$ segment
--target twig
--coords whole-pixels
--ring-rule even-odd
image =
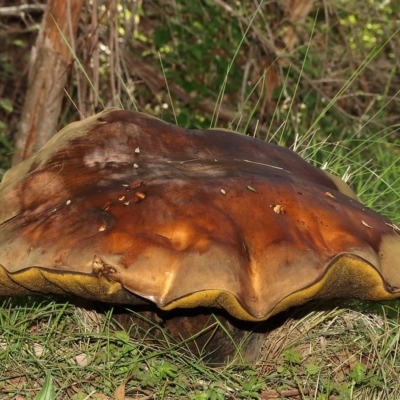
[[[295,389],[288,389],[286,390],[277,391],[275,390],[266,390],[261,392],[260,395],[260,399],[266,400],[269,399],[274,399],[291,398],[295,397],[299,398],[303,398],[304,395],[308,395],[310,390],[306,389],[301,390]],[[337,396],[330,395],[328,399],[331,400],[335,400]]]
[[[27,13],[43,13],[45,10],[47,6],[46,4],[23,4],[25,5],[16,6],[4,7],[0,7],[0,16],[22,16]]]
[[[286,390],[282,390],[280,391],[272,390],[266,390],[261,392],[260,394],[260,398],[263,399],[282,399],[282,397],[297,397],[303,395],[301,394],[305,395],[309,393],[308,389],[304,389],[301,391],[297,389],[290,389]]]

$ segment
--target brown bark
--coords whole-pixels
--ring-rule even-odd
[[[83,0],[48,0],[47,7],[41,25],[35,45],[32,49],[31,55],[27,94],[22,111],[19,129],[15,139],[15,153],[12,161],[14,165],[29,157],[49,139],[55,132],[58,119],[60,113],[63,95],[63,90],[67,81],[67,73],[70,65],[73,60],[73,55],[71,51],[76,33]]]

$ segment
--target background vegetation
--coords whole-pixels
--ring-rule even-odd
[[[110,106],[141,110],[185,127],[200,128],[215,126],[228,128],[293,148],[309,161],[339,174],[349,181],[364,202],[399,224],[400,172],[400,96],[400,54],[399,37],[400,5],[393,1],[304,1],[140,0],[96,1],[86,1],[75,43],[71,44],[76,59],[70,70],[59,127]],[[315,311],[316,305],[287,313],[273,322],[277,327],[267,338],[260,362],[254,366],[232,366],[219,370],[209,368],[186,352],[165,344],[153,347],[131,340],[112,323],[109,315],[101,318],[62,301],[5,299],[0,311],[0,392],[7,398],[34,398],[41,390],[54,391],[59,398],[160,398],[220,399],[226,398],[391,399],[400,398],[399,314],[397,302],[382,306],[359,303],[323,306],[324,310]],[[29,56],[42,15],[39,9],[35,12],[0,16],[0,166],[3,172],[8,168],[26,90]],[[0,9],[26,3],[2,0]]]

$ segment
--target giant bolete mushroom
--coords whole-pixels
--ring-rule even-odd
[[[364,206],[343,181],[309,164],[289,149],[231,132],[215,130],[186,130],[137,112],[110,109],[80,122],[72,123],[58,133],[35,155],[6,173],[0,189],[0,295],[45,294],[67,294],[109,303],[135,305],[153,303],[161,310],[213,307],[225,309],[236,321],[263,321],[277,313],[316,298],[353,298],[383,300],[400,297],[400,230],[389,220]],[[192,318],[194,324],[205,322],[198,316]],[[185,322],[191,332],[189,312]]]

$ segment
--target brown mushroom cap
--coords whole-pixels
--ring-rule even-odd
[[[262,320],[293,305],[301,304],[312,298],[353,297],[380,300],[400,297],[400,232],[392,222],[361,204],[345,183],[310,165],[289,149],[230,132],[214,130],[186,130],[140,113],[110,109],[83,121],[69,125],[57,134],[34,156],[6,173],[0,191],[0,294],[9,295],[28,293],[67,293],[108,302],[137,303],[146,298],[166,310],[178,307],[221,306],[241,320]]]

